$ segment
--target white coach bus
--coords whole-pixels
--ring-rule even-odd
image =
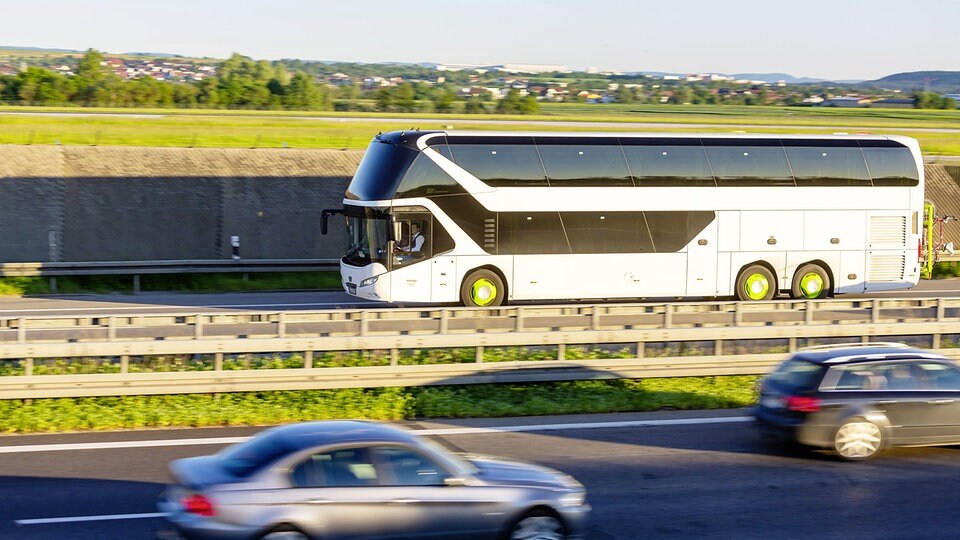
[[[797,136],[703,134],[517,133],[438,131],[405,131],[379,135],[372,141],[346,193],[342,209],[323,210],[322,233],[331,214],[344,214],[349,247],[341,263],[342,283],[348,294],[374,300],[495,306],[512,301],[673,297],[735,297],[741,300],[768,300],[783,292],[798,298],[910,288],[918,283],[922,264],[923,168],[917,141],[899,136]]]

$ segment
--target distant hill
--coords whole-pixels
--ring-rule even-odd
[[[797,84],[823,82],[826,79],[806,77],[796,77],[792,75],[784,73],[736,73],[729,76],[739,79],[744,79],[754,81],[762,81],[772,83],[783,81],[789,84]]]
[[[919,71],[894,74],[869,82],[869,84],[881,87],[906,91],[928,91],[942,94],[951,93],[960,93],[960,71]]]

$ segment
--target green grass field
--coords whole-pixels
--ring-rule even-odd
[[[53,113],[49,114],[0,114],[0,144],[208,147],[364,148],[376,132],[414,128],[435,129],[613,131],[636,131],[641,128],[623,123],[654,124],[646,131],[693,131],[767,133],[808,133],[861,132],[908,135],[918,138],[926,155],[960,155],[960,111],[716,106],[544,104],[538,116],[482,115],[477,116],[399,113],[359,113],[144,109],[50,108],[0,107],[0,113]],[[569,122],[603,122],[611,125],[568,125]],[[482,123],[489,120],[510,121],[518,123]],[[541,124],[552,121],[565,122],[557,125]],[[659,124],[684,124],[676,126],[663,126]]]

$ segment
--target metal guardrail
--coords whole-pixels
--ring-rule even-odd
[[[790,352],[805,344],[830,340],[912,340],[921,346],[953,355],[960,350],[950,348],[960,336],[960,298],[699,303],[669,304],[520,306],[489,309],[447,308],[218,313],[93,316],[0,317],[0,360],[21,362],[24,374],[0,377],[0,399],[47,397],[121,395],[423,385],[764,373],[785,356],[768,352],[773,347]],[[33,369],[35,360],[92,358],[118,359],[119,373],[88,375],[35,375]],[[208,355],[214,357],[213,370],[165,373],[130,373],[131,359],[172,355]],[[329,351],[385,351],[391,365],[343,368],[313,367],[314,354]],[[233,355],[295,354],[303,355],[303,368],[289,369],[223,370],[224,358]],[[413,349],[457,349],[474,348],[474,363],[400,365],[401,353]],[[547,347],[556,359],[514,362],[484,362],[486,347]],[[572,361],[566,357],[569,346],[615,345],[629,347],[632,358]],[[678,343],[702,349],[696,356],[677,355]]]
[[[217,273],[299,272],[304,271],[330,271],[339,269],[339,259],[214,259],[208,260],[111,261],[67,262],[30,262],[0,263],[0,277],[48,277],[51,281],[51,290],[56,292],[56,278],[62,276],[113,275],[132,275],[134,292],[140,292],[140,275],[163,274]]]

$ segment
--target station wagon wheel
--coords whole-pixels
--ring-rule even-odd
[[[491,307],[503,305],[506,291],[503,282],[495,272],[487,269],[479,269],[469,274],[461,286],[461,300],[464,305],[470,307]]]
[[[832,289],[830,278],[826,270],[819,265],[814,263],[810,263],[804,265],[799,268],[794,276],[791,292],[791,296],[796,299],[817,299],[826,297]]]
[[[309,540],[309,537],[297,528],[290,525],[282,525],[273,529],[261,536],[259,540]]]
[[[854,461],[870,459],[878,454],[882,448],[883,436],[880,427],[873,423],[864,419],[858,418],[846,421],[836,432],[834,439],[834,448],[838,455],[845,460]]]
[[[774,277],[771,271],[764,266],[760,265],[751,265],[743,270],[737,278],[736,287],[736,296],[739,301],[753,301],[768,300],[772,299],[777,290],[777,285]]]
[[[506,538],[510,540],[563,540],[566,536],[565,527],[559,518],[544,510],[535,510],[526,514],[517,521],[512,527]]]

